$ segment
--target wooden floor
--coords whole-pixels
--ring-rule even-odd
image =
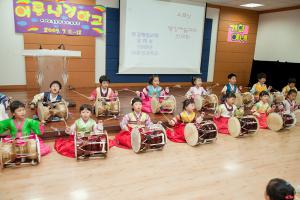
[[[37,166],[16,168],[6,168],[0,172],[0,199],[44,200],[53,199],[70,199],[75,200],[96,199],[115,200],[119,199],[132,200],[162,199],[183,200],[195,199],[200,200],[262,200],[267,182],[272,178],[279,177],[288,180],[296,187],[300,187],[300,127],[294,127],[293,129],[282,131],[278,133],[267,130],[260,130],[257,135],[238,139],[228,136],[220,135],[215,143],[194,147],[169,141],[165,148],[161,151],[153,151],[140,154],[136,154],[131,151],[113,147],[108,154],[106,159],[82,161],[78,162],[74,159],[61,156],[54,150],[48,155],[42,158],[41,164]],[[24,99],[28,99],[31,94],[17,93],[8,93],[16,98],[24,94]],[[45,142],[53,147],[53,140]],[[73,114],[75,120],[79,115]]]

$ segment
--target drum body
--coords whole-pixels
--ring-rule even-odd
[[[235,117],[231,117],[228,122],[228,129],[231,136],[235,137],[239,137],[243,136],[257,133],[257,132],[259,129],[259,124],[257,120],[254,116],[246,116],[239,118]]]
[[[154,97],[152,98],[151,99],[151,107],[152,113],[174,113],[176,109],[176,100],[174,96],[173,95],[169,95],[171,96],[159,97],[158,99]]]
[[[197,111],[200,111],[202,108],[204,99],[201,95],[197,94],[199,95],[195,95],[194,98],[195,107]]]
[[[274,113],[270,113],[267,118],[267,124],[269,128],[270,129],[274,131],[278,131],[285,128],[291,128],[296,124],[296,120],[295,116],[290,114]]]
[[[218,97],[214,94],[208,94],[210,95],[206,95],[204,96],[203,105],[203,111],[210,112],[215,112],[215,111],[218,106],[219,101]]]
[[[216,140],[217,138],[217,128],[213,121],[203,121],[200,123],[187,123],[184,129],[184,136],[187,143],[192,146],[195,146],[199,144],[203,144],[210,143]]]
[[[49,120],[52,117],[58,117],[62,119],[68,119],[68,104],[63,100],[60,102],[58,102],[52,105],[46,106],[43,105],[43,102],[39,101],[37,104],[37,111],[39,119],[41,122],[45,122]]]
[[[109,143],[108,136],[106,131],[98,133],[86,132],[85,133],[79,132],[75,133],[74,138],[75,153],[75,157],[78,161],[80,159],[84,159],[92,157],[106,157],[109,150]]]
[[[131,136],[131,140],[132,148],[135,153],[145,152],[147,150],[159,150],[163,149],[166,143],[166,133],[164,128],[159,124],[152,125],[148,131],[146,128],[139,128],[137,127],[132,129]]]
[[[34,165],[39,164],[41,160],[40,147],[39,141],[36,135],[32,136],[30,136],[14,139],[6,139],[8,138],[3,139],[0,143],[0,159],[1,167],[13,167],[19,165],[23,165],[27,164]]]
[[[102,98],[98,100],[96,100],[95,105],[95,113],[97,117],[100,116],[118,116],[120,113],[120,102],[118,97],[111,99],[108,100],[104,98]]]

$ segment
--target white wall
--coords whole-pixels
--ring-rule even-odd
[[[26,85],[25,65],[25,61],[22,55],[24,49],[23,34],[15,33],[14,23],[13,2],[8,0],[2,0],[0,3],[0,25],[1,29],[0,34],[0,85]]]
[[[207,81],[213,81],[214,71],[215,62],[216,48],[217,40],[217,36],[219,17],[219,9],[215,8],[207,8],[207,10],[206,17],[209,18],[213,19],[212,31],[211,40],[210,52],[209,65]],[[104,74],[106,70],[105,65],[106,46],[106,42],[105,35],[104,37],[98,38],[96,40],[96,55],[95,82],[97,83],[100,76]],[[112,0],[108,1],[104,0],[97,0],[97,4],[104,5],[102,6],[114,8],[119,8],[119,0]],[[106,19],[104,16],[104,22],[106,25]]]
[[[219,15],[220,9],[214,8],[207,8],[206,17],[207,18],[213,19],[212,30],[211,35],[210,54],[209,59],[208,74],[207,81],[209,82],[213,82],[214,73],[215,59],[216,52],[217,38],[218,27],[219,19]]]
[[[96,47],[95,51],[96,56],[95,63],[95,82],[98,83],[99,78],[101,75],[105,75],[106,67],[105,69],[106,63],[106,35],[102,36],[104,37],[97,37],[96,40]],[[119,8],[119,0],[109,0],[111,1],[103,0],[96,0],[96,3],[103,6],[113,8]],[[104,15],[104,30],[106,30],[106,15]]]
[[[259,21],[257,35],[255,53],[254,59],[259,60],[272,61],[276,61],[278,60],[283,62],[287,61],[288,62],[300,63],[300,9],[295,10],[261,14],[259,17]]]

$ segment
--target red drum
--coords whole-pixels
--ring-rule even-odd
[[[268,115],[267,120],[267,124],[269,128],[270,129],[274,131],[278,131],[282,129],[287,128],[287,129],[291,128],[296,125],[296,120],[295,115],[287,114],[276,113],[272,113]]]
[[[117,97],[110,99],[102,98],[98,100],[96,100],[95,105],[95,113],[97,117],[100,116],[118,116],[120,113],[120,101],[118,97]]]
[[[75,157],[77,160],[84,159],[92,157],[106,157],[109,150],[109,143],[108,136],[106,131],[98,133],[86,132],[81,132],[75,133],[74,138],[75,153]]]
[[[231,117],[228,122],[228,128],[230,135],[234,137],[238,137],[246,135],[253,134],[257,133],[257,132],[259,128],[259,124],[257,120],[254,116],[246,116],[241,118]]]
[[[192,146],[195,146],[199,144],[203,144],[210,143],[216,140],[217,138],[217,128],[213,121],[203,121],[200,123],[190,123],[186,124],[184,131],[184,133],[185,139],[188,144]]]
[[[132,148],[135,153],[138,153],[143,152],[149,149],[156,150],[162,150],[166,143],[166,133],[164,128],[160,124],[156,124],[151,126],[149,130],[148,130],[144,128],[137,128],[139,127],[133,128],[133,129],[131,133],[131,140]]]
[[[160,97],[158,99],[154,97],[152,98],[151,99],[151,107],[152,113],[174,113],[176,109],[176,100],[174,96],[172,95],[168,96]]]
[[[14,139],[6,138],[2,139],[0,143],[0,164],[1,168],[8,167],[14,167],[18,165],[36,165],[40,163],[41,159],[40,146],[39,141],[36,135],[32,136],[28,136]]]

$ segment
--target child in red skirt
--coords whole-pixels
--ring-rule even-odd
[[[142,112],[142,101],[140,98],[136,97],[134,98],[133,98],[131,102],[132,108],[132,112],[125,115],[122,120],[120,124],[120,126],[122,130],[116,135],[114,140],[115,146],[126,149],[130,149],[132,148],[131,141],[131,130],[135,127],[144,127],[149,128],[152,124],[151,120],[148,114]]]
[[[159,86],[160,82],[159,77],[158,75],[154,75],[150,77],[148,83],[149,85],[145,88],[144,88],[142,92],[137,91],[136,93],[142,100],[142,111],[147,113],[151,113],[152,112],[151,107],[151,99],[155,97],[155,98],[159,98],[161,96],[165,96],[169,94],[169,89],[167,86],[164,90],[163,88]]]
[[[166,132],[168,139],[174,142],[183,143],[187,142],[186,141],[184,136],[184,132],[185,124],[190,123],[195,123],[193,122],[201,123],[204,117],[204,113],[201,113],[201,116],[197,117],[197,115],[195,112],[195,105],[193,99],[186,99],[183,103],[183,111],[178,115],[171,120],[169,122],[170,125],[175,127],[172,129],[168,129]]]
[[[268,114],[274,111],[275,107],[275,104],[272,108],[269,104],[269,93],[266,91],[262,91],[259,95],[259,97],[260,101],[255,104],[252,109],[253,114],[258,120],[260,127],[260,128],[265,129],[267,128],[267,118]]]
[[[56,139],[55,143],[55,147],[56,151],[62,155],[73,158],[75,157],[74,137],[74,133],[77,132],[98,132],[98,131],[102,132],[103,130],[103,125],[101,120],[99,120],[98,124],[91,118],[92,114],[92,106],[87,104],[84,104],[80,106],[80,118],[75,121],[73,125],[70,126],[72,127],[66,127],[65,133],[70,134],[70,137],[66,139],[62,138]]]
[[[217,127],[218,131],[218,133],[227,134],[229,134],[228,127],[228,122],[229,118],[235,116],[235,112],[237,111],[237,107],[234,105],[236,97],[235,93],[231,92],[225,95],[225,102],[222,104],[217,108],[215,116],[214,116],[213,120]]]

